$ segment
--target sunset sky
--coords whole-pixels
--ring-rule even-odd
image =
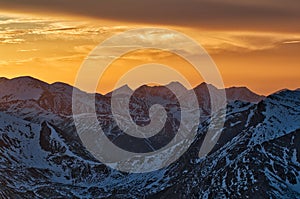
[[[194,39],[206,49],[218,67],[226,87],[235,86],[246,86],[255,92],[266,95],[284,88],[294,89],[300,87],[300,0],[287,0],[283,2],[279,0],[243,0],[239,1],[229,0],[119,0],[102,1],[98,0],[53,0],[49,1],[39,0],[0,0],[0,76],[11,78],[21,76],[29,75],[50,83],[58,81],[74,84],[78,70],[89,52],[100,43],[113,35],[133,28],[152,27],[158,27],[176,30],[185,34]],[[127,54],[114,63],[114,67],[109,74],[114,77],[107,78],[97,90],[102,93],[109,92],[114,78],[118,78],[120,67],[142,64],[149,62],[156,62],[189,68],[187,63],[175,56],[166,52],[146,51],[140,51]],[[190,78],[193,87],[204,80],[194,75],[188,68],[186,73]]]

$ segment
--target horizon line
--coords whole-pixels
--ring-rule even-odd
[[[105,96],[111,93],[115,90],[119,89],[123,87],[127,87],[133,91],[143,86],[153,87],[166,86],[173,83],[177,83],[179,84],[188,90],[192,90],[203,84],[209,85],[214,87],[219,90],[223,88],[219,88],[215,86],[212,84],[206,82],[202,82],[198,84],[190,89],[187,88],[182,84],[178,81],[172,81],[167,84],[163,85],[158,85],[160,84],[155,85],[151,85],[151,83],[147,84],[144,84],[139,86],[135,89],[131,88],[128,84],[125,84],[106,93],[102,93],[97,91],[95,92],[89,92],[84,90],[80,88],[75,87],[75,86],[65,82],[60,81],[48,82],[44,80],[28,75],[20,75],[22,76],[18,76],[11,78],[2,76],[0,79],[15,80],[13,79],[28,78],[33,79],[47,84],[50,85],[57,84],[55,83],[60,83],[65,84],[71,87],[76,88],[87,93],[91,93],[98,94]],[[288,90],[295,91],[300,89],[300,87],[299,87],[295,89],[284,88],[280,88],[271,93],[266,95],[259,93],[255,92],[248,87],[244,85],[243,86],[233,85],[235,86],[224,87],[223,89],[238,88],[243,88],[247,89],[252,92],[260,96],[265,97],[284,90]]]

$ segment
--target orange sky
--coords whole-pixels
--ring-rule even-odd
[[[164,27],[179,31],[194,39],[205,48],[218,66],[226,87],[233,86],[245,86],[258,93],[266,95],[284,88],[294,89],[300,87],[300,55],[300,33],[284,30],[256,30],[252,27],[247,30],[242,30],[215,28],[192,26],[188,27],[178,24],[156,24],[128,21],[120,21],[107,19],[75,17],[71,14],[60,15],[56,14],[46,16],[41,14],[30,15],[24,11],[0,11],[0,76],[11,78],[28,75],[51,83],[57,81],[73,84],[81,64],[90,51],[101,42],[115,34],[138,27]],[[141,51],[128,54],[115,62],[109,73],[98,88],[99,92],[104,93],[109,92],[112,87],[111,82],[121,75],[120,71],[128,70],[133,65],[137,65],[149,62],[156,62],[170,65],[175,68],[182,67],[193,87],[203,81],[199,76],[195,75],[185,62],[174,55],[161,53],[160,55],[150,51]],[[153,71],[153,76],[159,71]]]

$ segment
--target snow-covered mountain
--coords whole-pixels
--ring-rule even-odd
[[[63,83],[58,83],[48,84],[36,79],[26,76],[12,79],[0,78],[0,111],[32,122],[41,123],[44,121],[50,122],[67,132],[75,132],[75,128],[73,123],[72,106],[72,93],[74,88],[81,95],[86,96],[91,95]],[[130,108],[133,118],[138,125],[146,125],[150,122],[148,114],[149,108],[153,103],[158,103],[164,106],[168,109],[178,109],[178,102],[175,95],[166,87],[162,86],[156,86],[152,87],[144,85],[135,90],[134,94],[131,98]],[[178,82],[173,82],[166,86],[178,91],[181,95],[177,98],[182,98],[186,101],[191,101],[189,97],[195,92],[198,99],[202,115],[201,121],[206,120],[211,111],[208,85],[216,96],[222,91],[210,85],[203,83],[192,90],[188,90]],[[106,95],[96,94],[95,98],[96,108],[101,124],[103,124],[108,134],[113,129],[118,130],[116,123],[111,118],[111,92]],[[244,95],[237,96],[236,91],[234,95],[227,95],[228,101],[236,100],[240,100],[258,103],[264,96],[257,97],[258,95],[249,91],[246,98]],[[133,92],[127,85],[117,89],[117,95],[119,107],[127,107],[127,100],[124,101],[124,95]],[[166,126],[166,129],[174,129],[178,128],[178,121],[171,117]],[[84,100],[75,105],[79,108],[86,109],[91,109],[91,105]],[[128,137],[123,138],[119,136],[118,142],[123,142],[123,139],[128,139]],[[160,143],[164,138],[154,141]],[[180,115],[172,113],[173,116],[177,115],[177,120]],[[239,90],[245,90],[241,88],[235,88]],[[170,132],[177,132],[171,130],[167,130]],[[148,145],[147,142],[141,145]],[[228,88],[231,92],[232,88]],[[112,139],[116,138],[113,135]]]
[[[197,136],[187,151],[176,161],[167,167],[153,172],[138,174],[121,172],[108,167],[94,158],[83,146],[73,125],[72,110],[72,87],[62,83],[48,84],[29,77],[10,79],[0,78],[0,198],[183,198],[300,198],[300,192],[300,123],[300,91],[293,91],[285,90],[266,97],[258,96],[245,88],[231,88],[226,90],[228,101],[225,124],[221,132],[220,138],[212,150],[207,156],[199,158],[198,153],[208,129],[211,120],[218,119],[218,113],[209,114],[209,98],[207,94],[207,86],[213,85],[202,84],[194,89],[199,101],[199,107],[204,115],[198,127]],[[149,105],[155,101],[166,107],[170,119],[163,130],[162,135],[150,143],[156,145],[163,145],[165,140],[170,138],[178,126],[178,117],[177,113],[180,109],[176,100],[164,87],[155,87],[143,86],[136,90],[131,100],[130,108],[133,120],[141,125],[149,124]],[[118,144],[126,148],[126,139],[111,116],[110,96],[96,95],[96,108],[99,121],[107,134],[113,139],[118,138]],[[149,142],[135,144],[134,140],[129,144],[141,151],[148,146]],[[181,97],[188,97],[190,91],[183,88],[177,83],[171,84],[185,93]],[[122,94],[119,98],[122,106]],[[218,89],[214,88],[217,94]],[[83,92],[82,95],[89,95]]]

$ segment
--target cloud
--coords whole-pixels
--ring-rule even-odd
[[[94,23],[79,21],[61,20],[61,19],[45,17],[31,17],[27,15],[18,16],[0,15],[0,44],[27,44],[21,48],[17,48],[17,52],[32,52],[38,50],[45,51],[45,46],[40,46],[41,43],[52,41],[60,42],[65,48],[66,53],[78,53],[86,55],[98,44],[114,34],[133,28],[133,26],[110,26]],[[297,44],[300,39],[300,33],[277,33],[246,31],[218,31],[214,30],[204,31],[195,30],[195,28],[181,28],[181,32],[185,32],[189,33],[196,32],[191,37],[195,39],[211,54],[217,54],[225,52],[244,52],[265,50],[275,48],[283,44]],[[126,41],[115,39],[115,44],[111,50],[114,51],[122,50],[118,44],[127,42],[129,47],[135,43],[147,45],[162,46],[172,49],[174,42],[179,43],[185,47],[186,53],[191,54],[195,53],[195,49],[193,49],[187,44],[175,35],[160,29],[159,30],[145,29],[147,36],[142,36],[138,34],[134,35],[131,34]],[[51,49],[57,51],[56,44],[50,45],[48,43],[47,47],[50,51]],[[114,53],[108,50],[108,55],[101,55],[102,57],[109,56]],[[29,45],[30,42],[35,45]]]
[[[0,66],[7,66],[9,63],[6,61],[4,61],[0,60]]]
[[[228,52],[232,52],[240,54],[241,53],[246,53],[258,51],[266,51],[277,48],[281,48],[283,44],[297,43],[297,41],[300,41],[300,33],[279,33],[259,32],[237,31],[209,31],[201,34],[196,35],[195,37],[200,44],[211,54],[222,54]]]
[[[24,39],[20,39],[11,37],[4,37],[0,38],[0,44],[19,44],[25,41]]]
[[[123,21],[139,22],[144,23],[189,26],[212,29],[243,30],[258,30],[277,31],[300,32],[300,0],[285,0],[284,3],[280,0],[244,0],[240,1],[228,0],[134,0],[111,0],[107,1],[91,0],[71,0],[53,0],[49,1],[33,0],[29,0],[25,1],[21,0],[0,0],[0,8],[5,9],[22,10],[31,12],[34,11],[42,13],[55,12],[92,17],[96,18]]]
[[[110,27],[106,26],[97,26],[87,23],[89,22],[70,21],[66,20],[50,19],[46,17],[42,18],[32,17],[28,17],[28,15],[16,16],[12,16],[9,14],[4,15],[0,15],[0,44],[18,44],[26,42],[26,41],[35,42],[39,40],[43,41],[56,40],[77,40],[81,39],[88,40],[97,40],[98,42],[100,36],[104,37],[104,36],[118,32],[124,31],[128,27],[124,26],[114,26]]]
[[[17,50],[17,52],[34,52],[39,50],[37,49],[19,49],[21,50]]]
[[[63,56],[51,57],[34,57],[23,59],[14,60],[6,61],[2,61],[1,60],[0,65],[14,65],[14,66],[18,65],[29,66],[33,63],[43,63],[48,66],[62,67],[61,66],[56,64],[58,63],[62,63],[66,64],[68,62],[72,63],[77,62],[79,61],[77,60],[81,60],[85,57],[84,56],[80,54],[76,54],[76,55]]]
[[[292,40],[288,41],[284,41],[283,43],[286,44],[300,44],[300,40]]]

